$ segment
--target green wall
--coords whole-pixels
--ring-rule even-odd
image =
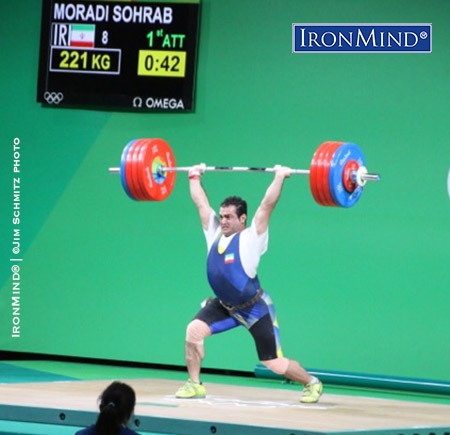
[[[196,211],[188,195],[186,175],[179,175],[172,195],[162,203],[133,202],[123,193],[118,176],[109,174],[106,168],[118,165],[123,147],[131,138],[163,137],[171,144],[180,165],[194,164],[271,166],[278,163],[307,169],[316,146],[327,140],[353,141],[363,148],[369,170],[382,174],[382,182],[370,184],[358,204],[350,209],[320,207],[311,198],[307,177],[289,178],[270,226],[270,249],[263,258],[259,273],[263,285],[272,295],[278,311],[285,355],[299,360],[308,368],[436,379],[450,382],[450,349],[449,195],[446,189],[450,158],[450,2],[443,0],[286,0],[280,1],[202,0],[202,8],[195,112],[186,114],[151,114],[44,108],[35,102],[39,48],[41,1],[0,2],[1,93],[0,164],[0,349],[5,350],[182,365],[185,326],[209,292],[205,274],[205,244]],[[295,55],[291,53],[291,23],[433,23],[433,54],[323,54]],[[242,328],[208,340],[205,367],[252,371],[258,359],[249,335]],[[252,213],[271,179],[271,174],[217,173],[203,177],[212,203],[217,206],[225,195],[237,193],[247,198]],[[11,262],[13,242],[13,176],[20,175],[20,263]],[[12,271],[14,264],[20,266],[20,337],[12,337]],[[13,174],[13,138],[20,138],[20,174]]]

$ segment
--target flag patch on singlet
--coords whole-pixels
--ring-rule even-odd
[[[234,261],[234,253],[230,253],[232,254],[227,254],[226,253],[225,258],[224,260],[225,264],[233,263]]]

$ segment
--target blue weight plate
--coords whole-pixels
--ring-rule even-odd
[[[136,139],[134,139],[129,142],[124,149],[122,153],[121,160],[120,171],[120,175],[121,183],[123,188],[126,193],[131,199],[136,200],[136,199],[131,193],[128,187],[127,181],[126,178],[126,169],[127,156],[129,151],[131,147],[136,141]]]
[[[359,199],[362,193],[363,189],[361,186],[357,186],[352,192],[349,192],[345,189],[343,181],[344,169],[347,163],[352,160],[356,161],[359,166],[365,166],[364,161],[364,156],[360,148],[356,144],[350,143],[344,143],[336,150],[332,158],[329,173],[329,185],[331,195],[336,205],[338,206],[347,208],[353,206]]]

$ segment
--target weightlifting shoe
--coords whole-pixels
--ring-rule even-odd
[[[305,403],[314,403],[318,402],[323,390],[323,386],[321,382],[319,381],[320,382],[310,383],[305,385],[300,402]]]
[[[193,382],[190,378],[184,385],[177,390],[176,394],[176,398],[188,399],[191,398],[206,398],[206,391],[204,387],[201,383]]]

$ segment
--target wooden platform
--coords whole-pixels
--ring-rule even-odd
[[[180,385],[179,381],[163,379],[122,379],[135,389],[138,399],[134,417],[130,426],[141,433],[197,435],[209,434],[228,435],[256,434],[285,435],[365,433],[369,434],[420,435],[450,435],[450,405],[444,405],[354,396],[324,394],[319,403],[310,405],[298,403],[300,392],[281,388],[264,388],[208,383],[207,388],[208,395],[207,399],[187,400],[176,399],[173,394]],[[98,395],[111,381],[84,381],[0,384],[0,419],[74,426],[86,426],[94,422],[98,411],[97,402]]]

